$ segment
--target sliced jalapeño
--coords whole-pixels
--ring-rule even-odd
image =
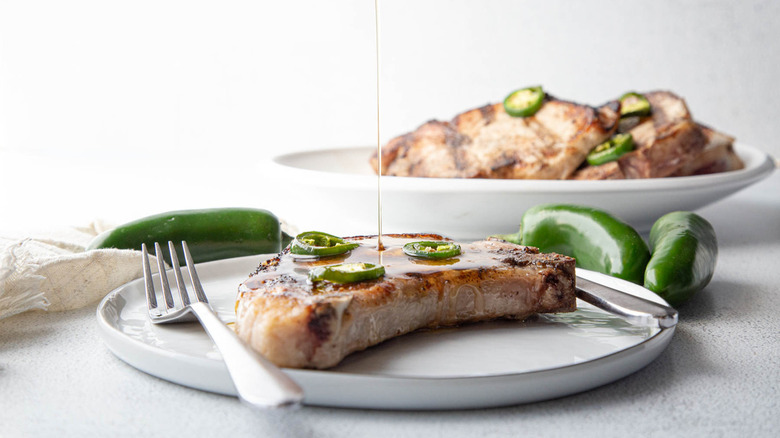
[[[338,284],[351,283],[375,279],[384,275],[385,271],[384,266],[367,263],[344,263],[342,264],[327,266],[320,266],[312,269],[309,273],[309,278],[312,282],[325,281]]]
[[[337,255],[345,253],[360,246],[356,243],[349,242],[339,237],[326,233],[315,231],[307,231],[297,235],[293,241],[289,252],[299,255],[328,256]]]
[[[629,92],[620,97],[621,109],[621,118],[636,116],[648,116],[651,112],[651,107],[649,101],[641,94],[634,92]]]
[[[408,255],[413,257],[438,260],[454,257],[461,254],[461,249],[460,245],[454,242],[444,241],[418,241],[405,244],[403,248],[403,252]]]
[[[633,150],[634,146],[633,137],[629,132],[625,134],[617,134],[607,141],[599,145],[590,152],[587,156],[587,161],[591,166],[596,166],[617,160],[619,158],[624,154]]]
[[[545,97],[545,93],[540,85],[517,90],[509,94],[505,99],[503,103],[505,110],[510,116],[517,117],[526,117],[531,116],[537,112],[541,107]]]

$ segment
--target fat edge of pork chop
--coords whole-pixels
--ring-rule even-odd
[[[410,133],[394,138],[382,148],[382,174],[397,176],[522,179],[566,179],[574,172],[592,148],[609,138],[616,129],[619,118],[619,103],[613,101],[596,108],[556,99],[548,96],[537,113],[529,117],[512,117],[506,113],[501,103],[488,105],[459,114],[451,122],[429,121]],[[375,172],[379,172],[377,156],[375,152],[369,160]]]
[[[316,291],[311,284],[287,274],[274,275],[282,259],[291,255],[284,251],[277,257],[266,262],[240,287],[237,308],[236,332],[254,349],[279,366],[297,368],[328,368],[334,366],[350,353],[362,350],[391,338],[425,328],[433,328],[503,318],[522,319],[536,313],[565,312],[576,310],[574,259],[556,254],[540,254],[537,248],[521,246],[498,240],[487,240],[462,245],[465,258],[470,253],[491,257],[495,266],[437,270],[433,272],[411,272],[406,275],[388,275],[377,280],[343,285],[328,284]],[[435,235],[414,235],[413,240],[442,238]],[[257,276],[266,276],[256,284],[246,287]],[[361,241],[360,237],[347,240]]]

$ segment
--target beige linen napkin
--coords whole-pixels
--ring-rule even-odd
[[[94,236],[109,228],[97,222],[87,227],[70,229],[44,236],[17,238],[0,237],[0,319],[34,309],[60,311],[76,309],[94,303],[112,290],[131,280],[142,276],[140,251],[109,249],[85,251],[86,247]]]

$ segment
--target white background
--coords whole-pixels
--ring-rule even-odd
[[[293,150],[374,144],[376,140],[374,6],[373,0],[221,1],[162,0],[123,2],[90,1],[0,0],[0,181],[5,211],[0,218],[0,231],[32,226],[51,227],[79,224],[97,218],[118,222],[165,209],[238,205],[269,208],[265,194],[279,186],[258,174],[256,164],[267,156]],[[685,97],[695,118],[780,157],[778,112],[780,65],[780,3],[768,1],[510,1],[380,0],[381,136],[384,141],[434,118],[447,119],[466,109],[501,100],[511,89],[539,83],[557,97],[597,105],[630,90],[670,89]],[[193,170],[193,193],[184,192],[183,178],[162,173],[173,162]],[[156,177],[178,192],[162,203],[159,195],[148,201]]]

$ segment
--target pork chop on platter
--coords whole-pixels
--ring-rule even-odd
[[[590,180],[652,178],[695,175],[741,169],[745,166],[733,150],[734,138],[706,127],[694,121],[688,107],[683,99],[673,93],[666,91],[654,91],[643,94],[650,103],[651,115],[644,117],[632,117],[620,121],[618,132],[631,134],[635,145],[635,150],[622,156],[618,160],[596,166],[585,165],[574,173],[571,179]]]
[[[381,149],[382,159],[382,175],[423,177],[459,178],[544,179],[567,179],[579,167],[592,148],[605,141],[615,132],[619,118],[619,103],[614,101],[597,108],[556,99],[548,95],[540,109],[531,117],[513,117],[507,114],[502,103],[488,105],[462,113],[449,122],[429,121],[412,132],[393,139]],[[375,172],[379,172],[376,152],[370,160]]]

